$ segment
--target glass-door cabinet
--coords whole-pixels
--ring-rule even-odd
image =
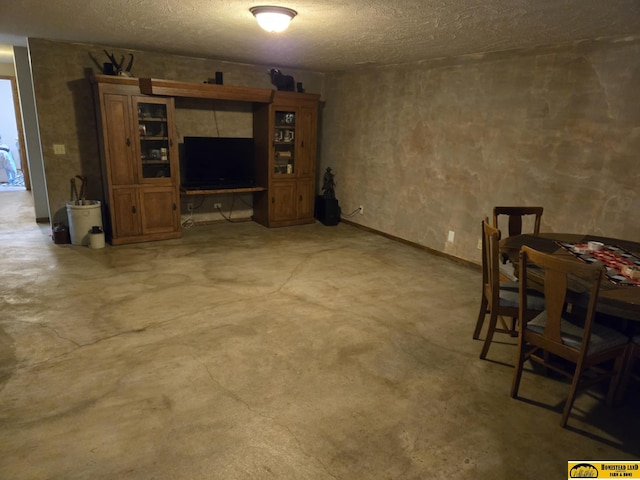
[[[149,179],[170,178],[176,173],[172,171],[172,144],[170,128],[173,124],[170,118],[171,111],[168,99],[153,99],[140,97],[136,99],[139,140],[139,151],[142,181]]]
[[[296,111],[276,110],[275,113],[274,138],[274,175],[290,175],[295,173],[296,147],[296,141],[295,137],[296,131]]]

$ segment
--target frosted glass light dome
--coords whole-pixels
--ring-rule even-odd
[[[255,17],[260,27],[269,32],[281,32],[287,29],[291,20],[297,15],[297,12],[291,9],[285,7],[271,6],[260,6],[256,7],[252,7],[250,10]]]

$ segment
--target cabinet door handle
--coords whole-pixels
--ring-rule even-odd
[[[302,140],[301,143],[301,147],[304,148],[304,140]]]
[[[302,195],[299,196],[299,201],[302,201],[303,197],[302,199]]]
[[[177,206],[176,203],[173,203],[173,209],[174,211],[177,210]]]
[[[130,138],[127,138],[126,141],[126,145],[128,146],[132,145],[131,144]]]
[[[172,139],[169,139],[169,146],[171,147],[173,146],[173,142]]]
[[[136,212],[136,208],[135,206],[136,205],[132,206],[131,210],[134,215]]]
[[[275,204],[275,197],[272,197],[272,204]]]

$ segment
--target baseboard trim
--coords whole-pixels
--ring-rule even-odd
[[[482,269],[481,265],[478,264],[431,248],[387,233],[345,219],[341,219],[340,222],[344,223],[362,230],[382,236],[391,240],[399,242],[427,252],[434,255],[445,258],[460,264],[476,269]]]

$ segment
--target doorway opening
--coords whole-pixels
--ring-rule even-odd
[[[22,190],[30,190],[30,185],[22,131],[22,124],[17,93],[15,78],[7,76],[0,76],[0,192]]]

